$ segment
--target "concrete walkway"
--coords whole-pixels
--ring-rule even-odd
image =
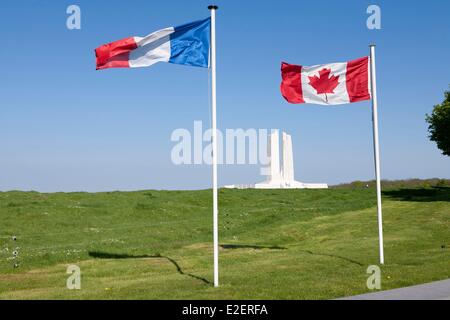
[[[361,295],[343,298],[337,300],[450,300],[450,280],[445,280],[443,281],[435,282],[427,284],[403,288],[386,291],[381,291],[368,294]]]

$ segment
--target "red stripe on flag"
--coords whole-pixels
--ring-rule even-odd
[[[348,62],[347,67],[346,80],[346,84],[349,97],[351,103],[366,100],[370,100],[371,98],[369,90],[369,58],[365,57],[359,59]]]
[[[291,65],[283,62],[281,67],[282,79],[281,88],[281,92],[284,98],[290,103],[298,103],[296,104],[304,103],[302,86],[301,79],[301,75],[302,67],[297,65]]]
[[[106,44],[99,47],[95,49],[96,57],[96,68],[97,70],[109,68],[129,68],[129,53],[138,47],[133,37],[129,37],[124,39]]]

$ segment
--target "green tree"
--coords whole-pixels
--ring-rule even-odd
[[[445,100],[440,104],[435,106],[431,115],[426,114],[426,121],[428,122],[429,126],[428,130],[430,134],[429,136],[430,140],[436,142],[438,147],[443,153],[445,155],[450,156],[450,91],[445,91]]]

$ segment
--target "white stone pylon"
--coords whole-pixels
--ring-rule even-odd
[[[278,189],[282,188],[293,189],[324,189],[328,188],[328,184],[308,184],[296,181],[294,171],[294,165],[292,141],[292,137],[284,132],[282,134],[282,167],[280,168],[279,132],[279,130],[273,130],[268,143],[268,154],[270,158],[270,165],[268,177],[266,181],[255,185],[255,189]]]
[[[305,188],[304,184],[295,180],[294,167],[293,153],[292,142],[292,137],[284,132],[283,131],[282,136],[283,163],[282,169],[283,187],[286,188]]]
[[[255,188],[260,189],[277,189],[282,188],[283,183],[282,182],[282,178],[280,168],[280,163],[279,140],[279,130],[272,130],[268,143],[268,155],[270,159],[269,175],[266,181],[255,185]]]

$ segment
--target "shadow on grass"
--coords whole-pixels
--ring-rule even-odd
[[[259,250],[265,249],[276,250],[287,250],[287,248],[286,247],[274,246],[265,246],[238,244],[225,244],[220,246],[224,249],[245,249],[249,248]],[[315,253],[309,250],[301,250],[311,255],[322,256],[323,256],[340,259],[359,266],[363,266],[363,264],[359,262],[342,256],[330,254],[327,254]]]
[[[322,256],[334,258],[340,259],[351,263],[360,266],[364,266],[363,264],[359,262],[342,256],[330,254],[327,254],[315,253],[309,250],[302,250],[302,251],[307,253],[311,255]]]
[[[261,246],[257,245],[231,244],[223,244],[225,245],[220,245],[221,248],[226,249],[251,249],[260,250],[264,249],[277,250],[285,250],[288,248],[277,246]]]
[[[424,202],[445,201],[450,202],[450,187],[433,187],[431,188],[423,188],[407,189],[391,190],[383,191],[383,195],[389,198],[402,201],[419,202]]]
[[[169,257],[158,254],[152,255],[138,255],[120,254],[101,252],[94,251],[96,252],[89,252],[89,256],[99,259],[165,259],[175,266],[176,269],[179,274],[188,276],[195,279],[202,281],[206,284],[211,285],[211,282],[206,279],[192,274],[186,273],[182,270],[178,263],[173,259]]]

